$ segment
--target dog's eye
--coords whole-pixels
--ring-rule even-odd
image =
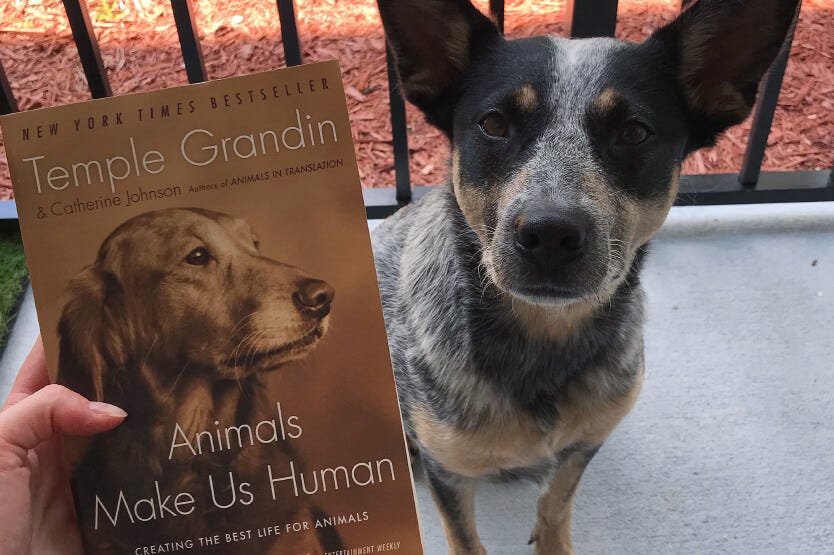
[[[483,132],[488,136],[496,138],[503,138],[508,136],[509,126],[505,117],[501,113],[493,112],[484,117],[479,124]]]
[[[647,127],[641,123],[634,121],[632,121],[625,124],[618,134],[617,143],[623,145],[638,145],[646,141],[651,133]]]
[[[208,250],[204,247],[198,247],[193,250],[186,256],[185,261],[188,264],[200,266],[208,264],[211,259],[211,256]]]

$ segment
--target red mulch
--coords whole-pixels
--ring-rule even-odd
[[[341,61],[362,181],[365,187],[390,186],[394,183],[383,36],[374,0],[296,0],[299,29],[306,61],[337,58]],[[822,169],[834,163],[834,77],[831,72],[834,44],[834,0],[805,0],[764,163],[765,170]],[[88,89],[60,0],[6,0],[0,4],[0,57],[22,110],[56,105],[88,99]],[[90,0],[89,6],[115,95],[187,83],[169,3],[161,0]],[[210,77],[219,78],[282,67],[284,60],[275,0],[196,0],[197,21]],[[447,146],[440,134],[428,126],[415,108],[408,109],[412,177],[414,184],[437,184],[443,181],[447,163]],[[548,33],[562,35],[566,29],[564,0],[508,0],[506,10],[507,34],[511,37]],[[637,41],[675,15],[677,0],[621,0],[617,35]],[[725,136],[716,148],[700,152],[689,159],[684,170],[689,173],[730,172],[739,171],[749,122]],[[8,171],[0,140],[0,198],[10,198]],[[477,5],[486,12],[487,0],[479,0]]]

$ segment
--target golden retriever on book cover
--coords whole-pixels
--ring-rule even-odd
[[[266,465],[284,469],[299,458],[287,441],[260,443],[195,455],[188,449],[173,449],[172,435],[178,425],[185,436],[276,418],[276,399],[268,398],[263,375],[308,354],[327,332],[334,291],[330,285],[290,265],[260,255],[258,240],[245,220],[215,211],[192,208],[151,211],[135,217],[116,228],[101,245],[94,263],[73,278],[59,324],[60,345],[58,382],[89,397],[122,406],[130,415],[118,429],[92,440],[72,471],[85,546],[89,551],[133,553],[136,547],[191,540],[199,548],[198,538],[270,525],[318,518],[321,512],[303,498],[272,499]],[[334,529],[325,527],[319,534],[291,535],[220,544],[213,550],[224,553],[332,552],[342,546]],[[180,492],[189,492],[195,502],[180,497],[179,511],[174,504]],[[251,484],[249,497],[239,486],[245,482]],[[127,503],[117,505],[122,493]]]

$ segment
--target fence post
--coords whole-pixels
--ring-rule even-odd
[[[194,17],[192,0],[171,0],[172,9],[179,38],[182,55],[189,83],[199,83],[207,80],[207,74],[200,42],[198,36]]]
[[[794,21],[776,58],[772,64],[762,83],[758,100],[754,111],[751,129],[739,177],[739,181],[742,186],[749,188],[755,187],[758,181],[765,152],[784,76],[789,59],[794,34],[799,12],[799,6]]]
[[[614,36],[616,27],[618,0],[566,0],[567,18],[570,25],[569,36],[573,38],[584,38],[608,36]]]
[[[89,89],[93,98],[112,96],[112,92],[101,57],[100,52],[85,0],[82,7],[82,0],[63,0],[64,5],[85,75],[87,79]]]
[[[277,0],[282,39],[286,63],[287,67],[300,65],[303,63],[295,13],[295,4],[294,0]]]
[[[498,28],[501,34],[504,34],[505,6],[505,0],[490,0],[489,4],[490,8],[490,12],[495,21]]]
[[[9,83],[3,67],[2,62],[0,62],[0,116],[18,111],[18,106],[12,90]]]
[[[389,85],[389,94],[390,116],[392,128],[392,139],[394,154],[394,161],[396,188],[396,199],[398,203],[408,203],[412,197],[410,178],[406,110],[405,103],[400,91],[399,83],[395,67],[394,55],[386,44],[386,55],[387,73]]]

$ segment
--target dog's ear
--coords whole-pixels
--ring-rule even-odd
[[[112,274],[92,266],[85,269],[69,283],[69,298],[63,309],[58,328],[60,340],[59,364],[57,382],[93,400],[104,401],[107,381],[112,378],[107,371],[124,367],[127,362],[127,346],[124,341],[125,331],[120,324],[123,320],[122,288]]]
[[[379,8],[387,39],[395,57],[402,90],[406,98],[423,111],[430,122],[451,137],[453,110],[461,91],[461,83],[466,70],[477,55],[503,39],[496,26],[467,0],[378,0]]]
[[[649,41],[661,43],[676,64],[675,70],[689,107],[691,128],[690,150],[713,144],[718,134],[731,126],[742,122],[749,114],[755,101],[760,81],[778,54],[795,19],[799,0],[697,0],[673,22],[653,34]]]

